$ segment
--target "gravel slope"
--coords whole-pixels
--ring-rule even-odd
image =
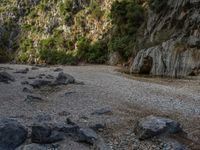
[[[150,149],[157,146],[154,141],[145,141],[139,144],[133,132],[134,126],[137,119],[144,116],[152,114],[162,116],[167,116],[178,121],[182,124],[184,129],[192,140],[200,143],[200,131],[199,127],[200,119],[200,80],[181,80],[133,77],[115,71],[118,67],[104,66],[58,66],[61,68],[67,73],[72,75],[78,81],[84,82],[84,85],[80,84],[70,85],[55,88],[51,89],[47,88],[40,90],[34,90],[33,94],[41,97],[46,100],[42,103],[32,104],[28,104],[23,101],[27,97],[27,93],[22,92],[23,87],[29,87],[21,84],[22,81],[32,81],[27,77],[33,77],[42,73],[56,76],[57,73],[52,70],[57,67],[40,67],[39,70],[31,70],[26,74],[18,74],[12,73],[18,69],[30,68],[32,66],[0,64],[0,71],[5,70],[1,67],[9,67],[15,70],[10,70],[6,69],[6,71],[10,73],[16,78],[16,82],[9,84],[0,83],[0,116],[17,118],[25,124],[30,125],[41,115],[50,115],[53,121],[62,121],[65,116],[58,116],[59,113],[65,111],[70,113],[69,117],[81,125],[92,125],[96,123],[105,123],[107,127],[106,131],[100,134],[103,136],[113,149]],[[112,111],[112,115],[95,116],[90,114],[96,110],[105,107],[109,107]]]

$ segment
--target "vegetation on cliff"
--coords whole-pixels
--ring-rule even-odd
[[[121,54],[125,61],[132,56],[137,40],[138,27],[139,29],[145,20],[144,11],[141,1],[134,1],[124,0],[120,1],[110,0],[104,0],[103,2],[99,0],[94,1],[84,0],[66,0],[62,1],[52,0],[37,0],[33,1],[27,0],[10,0],[8,1],[3,1],[0,6],[1,18],[1,24],[2,28],[0,30],[2,39],[0,43],[1,47],[0,52],[1,61],[7,60],[11,56],[10,58],[22,63],[38,63],[61,64],[76,64],[81,61],[91,63],[103,63],[107,62],[108,54],[117,51]]]

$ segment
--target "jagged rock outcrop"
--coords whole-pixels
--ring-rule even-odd
[[[182,77],[190,75],[200,75],[200,0],[180,0],[172,1],[174,0],[170,0],[163,2],[164,4],[159,7],[162,7],[155,10],[150,10],[145,35],[144,45],[147,43],[151,43],[151,45],[156,45],[152,47],[146,46],[147,48],[140,50],[135,58],[130,70],[133,73],[146,73],[154,75],[168,76],[177,77]],[[148,60],[152,59],[152,61]]]

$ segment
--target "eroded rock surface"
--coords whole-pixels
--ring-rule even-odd
[[[149,73],[149,74],[162,76],[183,77],[191,75],[200,75],[200,29],[199,25],[200,21],[200,0],[178,0],[174,1],[172,0],[162,1],[164,7],[156,11],[150,11],[147,24],[145,38],[146,45],[144,49],[140,50],[132,63],[130,71],[133,73],[148,73],[142,71],[145,66],[151,66]],[[150,62],[146,63],[145,59],[148,57],[152,59],[152,67]],[[150,44],[155,46],[150,46],[146,43],[152,43]]]

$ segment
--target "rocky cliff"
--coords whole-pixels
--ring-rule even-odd
[[[149,74],[163,76],[181,77],[191,75],[200,75],[200,0],[134,0],[136,1],[122,0],[118,1],[114,0],[64,0],[60,1],[56,0],[2,0],[0,4],[0,63],[9,59],[22,63],[37,63],[60,64],[77,64],[78,62],[95,63],[105,63],[116,64],[132,60],[130,70],[131,73]]]
[[[145,47],[139,51],[132,64],[130,69],[132,73],[140,73],[164,76],[181,77],[191,75],[196,75],[200,74],[200,0],[168,0],[164,1],[154,0],[150,4],[150,8],[145,33],[144,39],[142,43]]]

